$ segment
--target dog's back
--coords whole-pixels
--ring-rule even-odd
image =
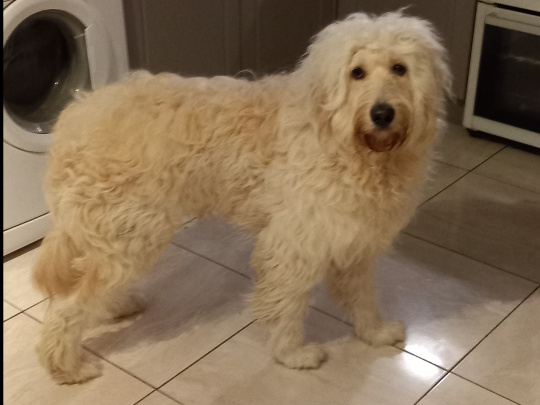
[[[73,259],[84,255],[89,247],[117,255],[119,235],[123,240],[123,249],[144,261],[148,251],[160,251],[185,217],[215,213],[232,216],[241,211],[246,223],[252,217],[260,221],[261,213],[256,211],[255,195],[262,192],[264,171],[273,158],[278,108],[275,91],[271,82],[251,82],[223,77],[211,78],[184,78],[171,74],[153,75],[139,71],[123,81],[86,95],[68,107],[61,115],[57,123],[46,176],[46,193],[56,229],[44,240],[41,257],[33,275],[37,285],[49,294],[68,292],[82,275],[73,267]]]
[[[112,187],[132,187],[135,181],[142,194],[148,193],[152,199],[164,192],[169,200],[171,191],[185,194],[203,185],[209,190],[198,189],[190,194],[206,194],[203,198],[209,202],[219,200],[223,193],[236,195],[248,186],[261,181],[256,175],[271,161],[276,134],[277,101],[271,91],[260,91],[261,83],[221,77],[211,79],[199,78],[186,79],[172,74],[144,75],[138,73],[125,81],[90,94],[80,102],[72,105],[62,114],[55,129],[55,140],[51,148],[51,163],[47,174],[49,194],[54,215],[55,201],[83,177],[94,183],[94,189],[108,189]]]

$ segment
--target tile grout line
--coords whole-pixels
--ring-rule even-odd
[[[500,268],[465,255],[416,236],[407,232],[403,232],[408,235],[475,261],[505,272],[534,283],[536,286],[530,294],[526,297],[512,310],[470,350],[448,370],[416,355],[398,347],[396,348],[406,353],[410,354],[439,368],[444,371],[443,375],[414,403],[417,404],[445,378],[450,374],[452,374],[472,383],[512,402],[517,404],[518,403],[453,372],[455,368],[475,349],[490,335],[532,295],[539,289],[538,282],[534,281]],[[121,367],[98,355],[91,350],[85,347],[86,350],[115,367],[123,371],[152,388],[151,392],[136,402],[136,405],[156,391],[181,405],[181,402],[158,390],[169,382],[217,349],[256,321],[256,318],[212,349],[207,352],[157,388],[137,377]],[[175,243],[170,242],[175,246],[233,272],[252,281],[252,278],[216,261]],[[423,205],[475,170],[487,161],[501,152],[506,149],[506,146],[501,149],[471,169],[440,191],[420,205]],[[42,323],[27,312],[27,311],[42,303],[46,298],[39,302],[30,306],[24,310],[21,310],[7,301],[6,302],[20,311],[20,312],[3,321],[4,322],[22,313],[34,320]],[[317,311],[343,323],[347,325],[351,324],[337,317],[323,311],[315,307],[309,306]],[[197,218],[193,218],[184,225],[193,221]],[[491,177],[476,174],[480,176],[489,178]],[[503,182],[512,185],[514,184]]]
[[[217,349],[252,324],[258,320],[254,319],[223,341],[193,362],[169,379],[160,385],[156,387],[152,384],[119,365],[104,357],[85,345],[81,344],[84,350],[86,350],[103,361],[116,368],[122,371],[136,379],[151,388],[153,389],[149,394],[137,401],[136,404],[156,391],[166,396],[181,405],[182,403],[159,390],[159,389],[205,357]],[[24,311],[19,314],[23,314],[41,324],[43,323],[29,314],[26,314]],[[27,309],[33,308],[31,307]]]
[[[413,404],[416,405],[422,399],[438,384],[450,373],[450,369],[447,369],[426,359],[425,359],[414,353],[408,351],[404,348],[401,348],[395,345],[390,345],[393,347],[402,352],[410,355],[420,360],[432,365],[437,368],[443,371],[442,376],[433,383],[433,385]],[[343,323],[348,326],[352,327],[354,326],[350,323],[311,305],[309,307],[315,310],[320,313],[330,317],[333,319]],[[361,339],[357,339],[361,342],[363,342]],[[366,346],[368,344],[364,342]]]
[[[448,370],[444,369],[446,372],[432,387],[425,392],[422,396],[414,405],[416,405],[425,397],[445,378],[449,375],[453,375],[457,377],[461,378],[497,396],[505,399],[517,405],[521,405],[519,403],[473,381],[461,375],[454,372],[455,368],[474,350],[490,335],[509,317],[529,298],[538,290],[540,289],[540,286],[538,286],[526,297],[510,312],[496,325],[475,345],[464,355]],[[415,356],[425,361],[428,361],[418,356]]]
[[[526,296],[521,302],[500,321],[475,345],[464,355],[463,355],[449,371],[451,373],[493,393],[504,398],[514,402],[516,402],[507,398],[502,395],[495,392],[490,389],[483,386],[453,371],[482,343],[492,334],[498,329],[503,322],[504,322],[515,312],[534,294],[538,291],[540,291],[540,286],[537,286],[533,291]]]
[[[391,346],[418,359],[430,364],[442,370],[446,373],[450,371],[444,367],[424,358],[423,358],[418,355],[398,346],[395,344]],[[309,307],[318,312],[327,316],[348,326],[354,328],[353,324],[345,320],[341,319],[314,306],[310,305]],[[357,340],[364,343],[370,347],[372,347],[361,339],[357,338],[353,335]]]
[[[451,368],[448,370],[421,357],[404,349],[394,346],[397,350],[407,353],[444,371],[444,374],[414,403],[416,405],[444,379],[447,375],[452,374],[472,383],[494,394],[519,405],[518,403],[464,377],[454,372],[455,368],[479,345],[492,333],[531,296],[540,288],[540,286],[538,286],[526,297],[506,316],[489,332]],[[135,405],[156,391],[181,405],[182,403],[159,390],[161,388],[169,382],[217,349],[256,321],[255,319],[243,327],[212,349],[187,366],[174,376],[156,388],[151,384],[145,381],[116,364],[101,356],[85,346],[82,346],[89,352],[118,369],[140,381],[144,384],[152,388],[151,392],[136,402]],[[309,306],[314,310],[328,316],[349,326],[353,325],[341,319],[315,307]],[[18,315],[23,314],[40,323],[43,323],[26,312],[26,311],[42,303],[45,299],[21,311]]]
[[[128,371],[124,369],[120,366],[103,357],[85,345],[81,343],[81,347],[85,350],[89,352],[93,355],[104,361],[112,366],[125,372],[140,381],[147,385],[151,388],[154,389],[154,387],[150,384],[138,377],[132,374]],[[25,311],[24,311],[19,314],[23,314],[27,317],[37,322],[42,325],[44,321],[41,321]],[[35,304],[35,305],[29,308],[27,309],[29,309],[39,304]]]
[[[527,297],[503,319],[476,345],[455,364],[452,368],[448,370],[441,366],[399,347],[393,346],[401,351],[409,354],[419,359],[435,366],[448,373],[453,371],[455,367],[495,329],[523,303],[527,299],[538,289],[538,285]],[[123,371],[144,383],[152,387],[153,386],[114,363],[99,355],[86,347],[84,348],[97,357],[107,362],[113,366]],[[196,253],[175,244],[178,247],[225,268],[250,280],[251,278],[230,268]],[[309,305],[312,309],[344,324],[352,327],[351,323],[338,317],[324,311],[314,306]],[[26,312],[48,299],[46,298],[36,303],[5,320],[11,319],[19,314],[23,313],[30,318],[40,323],[43,322]],[[210,353],[241,331],[254,322],[254,320],[214,348],[210,351],[182,370],[178,375]],[[497,269],[531,282],[538,284],[534,281],[499,268],[472,258],[470,259]],[[445,249],[451,251],[464,257],[470,258],[458,252],[456,252],[432,242],[408,233],[408,235],[431,244]],[[162,385],[155,390],[164,386]],[[7,303],[12,304],[7,301]]]
[[[220,263],[215,260],[205,256],[183,246],[177,244],[173,242],[171,242],[171,244],[178,248],[179,248],[197,256],[221,267],[228,270],[249,280],[253,280],[248,276],[230,267]]]
[[[146,395],[142,398],[138,400],[132,405],[135,405],[139,404],[144,400],[154,393],[157,393],[165,396],[170,399],[174,402],[179,405],[184,405],[184,403],[180,402],[179,401],[164,393],[160,391],[157,390],[159,389],[154,389],[153,391]]]
[[[471,173],[468,171],[459,177],[451,183],[438,192],[434,195],[429,198],[420,204],[417,208],[418,209],[423,206],[443,192],[462,179],[469,174]]]
[[[164,392],[160,391],[161,388],[197,363],[204,358],[216,350],[228,341],[258,320],[254,319],[246,325],[237,331],[222,342],[194,361],[172,377],[160,385],[156,386],[132,373],[128,370],[106,358],[85,345],[81,345],[83,349],[115,368],[129,375],[152,389],[152,391],[133,404],[136,405],[156,391],[157,392],[167,397],[180,405],[184,405],[182,403]],[[399,347],[392,345],[395,349],[408,354],[416,358],[432,365],[443,371],[444,373],[422,397],[424,396],[447,375],[450,371],[441,366]],[[351,327],[353,325],[348,322],[310,305],[309,307],[316,311],[342,323]],[[24,310],[14,316],[23,314],[41,324],[42,322]],[[40,304],[43,300],[36,304],[26,309],[28,310]],[[363,342],[360,338],[359,342]]]
[[[466,174],[473,174],[476,176],[483,177],[483,178],[502,183],[503,184],[518,188],[521,190],[531,193],[535,194],[540,195],[540,192],[523,187],[523,186],[512,183],[511,182],[504,179],[493,176],[490,176],[482,173],[476,172],[471,172]]]
[[[497,151],[493,154],[485,159],[469,170],[469,173],[473,171],[486,162],[500,153],[504,150],[508,148],[508,145],[504,145],[501,149]]]
[[[8,299],[4,298],[3,297],[3,301],[12,306],[21,312],[23,312],[33,307],[46,300],[49,297],[47,297],[34,304],[32,304],[28,307],[25,309],[21,309],[21,306],[15,304]]]
[[[413,405],[416,405],[423,399],[431,392],[432,392],[437,385],[440,384],[443,379],[447,377],[450,373],[450,371],[446,370],[445,369],[445,373],[437,380],[431,386]]]
[[[532,193],[539,194],[537,191],[534,191],[523,187],[502,179],[500,178],[493,177],[483,174],[474,171],[489,160],[505,150],[512,147],[508,145],[505,145],[504,147],[483,161],[471,169],[470,170],[467,174],[471,173],[481,177],[500,182],[504,184],[510,185]]]
[[[481,264],[485,265],[503,272],[507,274],[512,275],[521,279],[532,283],[538,286],[540,283],[537,281],[533,280],[521,275],[514,273],[510,271],[487,262],[482,261],[478,259],[467,255],[463,253],[453,249],[447,247],[409,232],[410,231],[403,231],[403,234],[409,236],[427,243],[437,247],[448,251]]]
[[[430,163],[441,164],[450,166],[457,169],[463,170],[468,172],[470,170],[468,169],[463,167],[449,162],[435,156],[431,158]],[[434,165],[430,166],[431,167]]]
[[[81,343],[81,347],[102,361],[134,378],[145,385],[153,390],[135,403],[136,404],[143,400],[154,392],[159,389],[155,387],[150,383],[139,377],[128,370],[119,365],[104,357],[87,346]],[[41,324],[44,323],[25,311],[20,312],[17,316],[23,314],[29,318]],[[28,310],[40,304],[38,303],[26,309]],[[173,398],[172,399],[180,405],[183,405]],[[100,378],[103,376],[99,376],[96,378]],[[169,397],[168,395],[165,396]]]
[[[540,286],[537,286],[513,309],[500,321],[472,348],[457,361],[456,364],[448,371],[453,372],[458,365],[463,362],[464,359],[474,350],[503,323],[506,320],[532,296],[536,291],[540,290]],[[460,374],[455,374],[458,375]]]
[[[46,301],[50,297],[47,297],[43,299],[36,303],[31,305],[25,309],[21,309],[5,300],[4,301],[17,308],[19,311],[18,313],[5,320],[4,322],[20,314],[24,314],[28,316],[30,318],[40,323],[41,325],[42,321],[41,321],[30,314],[27,311],[37,306]]]
[[[434,161],[441,162],[450,166],[464,170],[466,170],[466,172],[454,181],[432,196],[418,206],[417,208],[421,207],[459,181],[469,174],[470,174],[477,168],[507,148],[507,146],[505,146],[479,163],[471,169],[467,169],[435,158]]]
[[[177,377],[184,372],[203,359],[209,355],[230,340],[251,325],[257,321],[257,319],[254,319],[246,325],[237,331],[222,342],[216,346],[184,368],[179,372],[155,389],[158,390]]]
[[[505,399],[517,405],[521,405],[519,403],[513,400],[494,391],[475,382],[456,373],[450,372],[448,373],[469,382],[476,386],[485,390],[497,396]]]

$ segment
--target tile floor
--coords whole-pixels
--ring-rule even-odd
[[[40,243],[4,258],[4,405],[90,404],[119,405],[290,404],[501,405],[540,405],[540,156],[492,141],[470,138],[462,128],[453,125],[442,141],[435,174],[415,218],[398,239],[392,251],[380,259],[376,269],[382,310],[387,317],[405,320],[409,336],[404,344],[374,349],[352,338],[352,328],[341,312],[327,297],[324,285],[316,288],[306,321],[307,339],[325,344],[331,356],[319,370],[291,371],[275,364],[268,354],[265,329],[253,318],[245,301],[255,275],[248,262],[253,241],[236,229],[217,220],[193,220],[178,233],[150,276],[140,283],[150,300],[147,311],[131,319],[95,327],[85,336],[84,348],[102,359],[104,376],[78,386],[56,386],[37,363],[34,348],[47,302],[32,287],[28,277]]]

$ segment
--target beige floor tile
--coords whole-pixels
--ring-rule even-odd
[[[443,374],[442,370],[413,356],[392,347],[374,349],[350,337],[351,330],[338,321],[312,310],[307,321],[307,340],[324,343],[329,352],[329,360],[318,370],[291,370],[277,364],[271,358],[267,347],[265,329],[257,323],[251,325],[204,358],[165,385],[161,389],[185,405],[280,404],[311,405],[344,404],[383,405],[388,404],[413,405]]]
[[[474,170],[475,173],[513,184],[535,192],[540,193],[540,155],[509,147],[507,147]]]
[[[448,130],[441,139],[439,145],[437,145],[437,159],[447,163],[465,169],[470,170],[490,157],[503,148],[505,145],[498,143],[482,139],[471,137],[468,132],[464,127],[450,123]]]
[[[43,320],[50,300],[49,298],[45,300],[34,306],[30,308],[25,311],[25,314],[41,323]]]
[[[244,277],[175,246],[171,245],[150,274],[139,283],[140,288],[146,295],[149,301],[149,307],[143,313],[121,321],[101,324],[89,330],[83,343],[94,352],[132,374],[157,387],[221,343],[253,320],[246,296],[251,290],[251,282]],[[46,304],[42,303],[28,311],[31,316],[42,319]]]
[[[8,303],[4,301],[3,302],[3,319],[4,321],[16,315],[21,311]]]
[[[31,281],[32,267],[38,255],[40,247],[38,247],[14,258],[4,263],[3,273],[4,275],[4,298],[13,305],[23,310],[41,301],[45,298],[41,293],[33,287]]]
[[[380,259],[376,267],[377,283],[382,311],[385,318],[403,320],[407,327],[407,339],[403,347],[408,351],[422,358],[447,369],[453,366],[536,288],[536,284],[417,239],[407,235],[401,235],[391,252]],[[344,312],[331,302],[323,288],[317,288],[312,305],[338,318],[344,319]]]
[[[8,254],[3,257],[3,262],[5,263],[9,261],[25,254],[39,247],[42,243],[42,239],[36,241],[13,252]]]
[[[514,403],[502,397],[457,376],[449,374],[431,391],[417,404],[420,405],[480,405],[484,404],[488,405],[513,405]]]
[[[540,405],[540,318],[539,314],[540,302],[540,288],[532,295],[459,364],[453,372],[508,398],[522,405]]]
[[[159,392],[156,391],[151,394],[147,397],[145,398],[141,401],[136,404],[138,405],[178,405],[179,403],[173,400]]]
[[[540,273],[538,265],[540,259],[540,195],[518,187],[482,176],[470,173],[420,207],[412,221],[406,229],[407,232],[468,256],[535,281],[540,282]]]
[[[253,247],[253,239],[245,232],[233,225],[229,224],[218,218],[203,218],[191,222],[186,225],[181,232],[177,233],[173,239],[173,243],[234,270],[253,278],[254,272],[250,265],[250,258]]]
[[[152,388],[126,373],[104,362],[103,376],[80,385],[57,385],[38,363],[34,349],[40,330],[40,324],[23,314],[21,314],[4,322],[4,405],[32,405],[43,404],[66,405],[93,405],[100,404],[131,405],[151,392]]]
[[[463,169],[438,161],[434,161],[431,174],[429,179],[425,186],[420,199],[420,203],[423,203],[437,194],[467,173],[467,170]]]

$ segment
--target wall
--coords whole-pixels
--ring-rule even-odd
[[[460,107],[465,97],[467,76],[476,1],[472,0],[257,0],[124,0],[131,69],[144,68],[154,72],[169,71],[189,76],[234,75],[244,69],[250,69],[258,75],[273,73],[293,68],[307,47],[310,37],[332,21],[357,11],[363,11],[377,14],[408,6],[407,13],[430,20],[438,30],[449,52],[451,68],[454,76],[454,92],[458,101],[457,112],[453,120],[460,121]]]

